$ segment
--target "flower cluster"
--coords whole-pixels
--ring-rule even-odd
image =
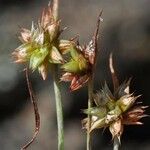
[[[65,81],[66,82],[71,81],[70,89],[73,91],[78,89],[85,85],[93,73],[93,69],[96,61],[97,51],[97,45],[99,26],[101,20],[102,22],[101,16],[102,12],[100,12],[97,23],[97,27],[93,37],[89,44],[82,46],[79,45],[79,42],[76,43],[72,41],[72,43],[68,48],[68,46],[62,51],[66,54],[70,54],[69,60],[61,67],[63,69],[64,73],[61,78],[61,81]]]
[[[91,41],[87,45],[81,46],[73,40],[67,40],[59,39],[59,36],[63,30],[60,30],[59,27],[60,21],[56,19],[55,12],[53,12],[53,6],[48,6],[48,8],[43,11],[42,16],[37,25],[36,26],[33,22],[30,30],[23,28],[21,30],[21,36],[18,38],[22,41],[22,45],[15,49],[15,50],[12,54],[15,59],[15,63],[24,63],[29,62],[29,68],[34,72],[37,68],[45,81],[48,72],[49,64],[62,64],[61,68],[63,69],[64,73],[61,78],[61,81],[71,81],[70,89],[73,91],[78,89],[82,87],[89,79],[92,75],[94,66],[96,61],[97,49],[97,43],[99,27],[102,11],[98,18],[96,30]],[[66,55],[69,56],[66,59]]]
[[[139,121],[141,120],[139,119],[148,116],[144,114],[146,106],[143,106],[135,105],[136,101],[139,96],[134,96],[134,94],[129,92],[130,84],[130,80],[126,82],[125,82],[119,86],[114,90],[114,93],[111,92],[106,83],[102,90],[94,94],[93,98],[96,106],[89,109],[84,110],[84,113],[90,115],[91,117],[91,121],[90,130],[89,132],[93,131],[94,129],[103,128],[109,127],[110,132],[111,132],[113,138],[117,137],[119,141],[122,134],[124,125],[139,125],[143,123]],[[88,118],[83,119],[83,127],[87,129],[88,129]],[[111,67],[112,74],[113,78],[115,74],[113,67]]]
[[[15,50],[12,54],[15,58],[15,62],[18,63],[20,63],[29,62],[29,66],[32,70],[33,71],[37,69],[38,69],[44,80],[45,78],[46,80],[48,69],[48,67],[49,63],[60,64],[58,63],[63,63],[64,61],[60,52],[58,49],[57,43],[59,42],[59,39],[58,39],[61,32],[59,29],[59,25],[60,21],[55,19],[55,16],[53,16],[53,12],[51,6],[47,6],[49,7],[43,11],[42,16],[37,25],[32,24],[31,30],[30,30],[23,28],[21,30],[21,36],[19,37],[20,41],[21,39],[22,45],[15,49]]]
[[[89,78],[90,72],[91,67],[89,61],[86,59],[84,54],[79,47],[77,47],[75,43],[73,43],[71,48],[68,49],[70,50],[66,53],[69,54],[69,59],[66,63],[61,66],[61,67],[65,73],[62,75],[61,80],[61,81],[65,81],[66,82],[71,81],[71,84],[70,89],[73,91],[78,89],[84,85],[84,83],[86,83],[87,82]]]

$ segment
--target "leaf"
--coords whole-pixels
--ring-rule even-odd
[[[82,55],[78,55],[78,59],[77,57],[75,61],[75,59],[72,59],[63,65],[62,67],[64,70],[65,71],[73,73],[80,73],[85,71],[88,67],[88,65],[85,59]]]
[[[121,119],[118,119],[118,120],[114,122],[110,125],[109,129],[112,135],[113,140],[115,137],[117,137],[120,143],[120,139],[123,132],[123,127]]]
[[[52,49],[50,51],[49,58],[49,62],[52,63],[56,64],[60,64],[64,62],[64,60],[58,49],[54,46],[52,46]]]
[[[48,72],[48,65],[46,61],[45,63],[41,64],[38,68],[39,72],[41,75],[44,81],[45,80],[46,80]]]
[[[108,124],[111,123],[111,122],[116,120],[122,113],[121,108],[120,110],[119,106],[115,106],[115,108],[107,113],[106,120],[104,121]]]
[[[138,97],[140,97],[140,95],[135,97],[135,96],[132,95],[134,94],[127,94],[123,96],[116,102],[116,106],[117,104],[122,110],[124,112],[128,110],[134,105],[136,100],[137,100]]]
[[[79,89],[85,85],[88,81],[89,80],[89,76],[86,74],[82,76],[76,76],[72,79],[70,87],[71,91],[74,91]]]
[[[106,97],[108,97],[110,99],[115,99],[113,95],[106,82],[105,83],[105,84],[103,88],[104,93],[106,93]]]
[[[111,92],[106,83],[105,81],[105,84],[101,91],[98,91],[94,96],[94,100],[97,106],[102,106],[106,105],[108,108],[109,109],[113,109],[115,105],[114,97],[113,96]]]
[[[43,10],[41,18],[41,26],[44,28],[46,28],[48,24],[50,24],[52,20],[53,17],[51,8],[49,5],[47,8]]]
[[[107,124],[105,122],[105,118],[101,118],[103,119],[99,119],[93,123],[91,127],[90,132],[94,130],[95,129],[106,127],[107,127]]]
[[[85,55],[88,59],[91,64],[93,65],[95,62],[95,41],[93,41],[93,38],[89,43],[84,50]]]
[[[29,42],[31,38],[31,31],[27,29],[23,28],[21,30],[21,37],[19,37],[22,42],[24,43],[25,42]]]
[[[44,60],[48,54],[48,50],[47,47],[43,47],[43,48],[36,49],[32,54],[30,58],[30,65],[29,65],[32,70],[34,71]]]
[[[78,59],[79,67],[81,71],[88,70],[88,66],[89,67],[87,62],[85,58],[81,55],[79,55]]]
[[[15,50],[12,54],[12,55],[14,58],[16,63],[21,63],[26,62],[29,58],[30,57],[32,48],[30,44],[28,43],[24,44],[23,44],[16,49]]]
[[[70,50],[70,54],[73,60],[78,61],[79,59],[80,52],[75,48],[73,48]]]
[[[130,86],[131,78],[128,80],[123,82],[118,88],[116,92],[116,94],[119,98],[120,97],[122,96],[130,93]]]
[[[62,54],[66,54],[72,51],[73,47],[74,47],[74,43],[72,41],[64,40],[60,40],[59,43],[59,50],[60,50]]]
[[[96,116],[100,119],[101,118],[105,117],[107,113],[107,111],[106,107],[102,107],[104,106],[100,107],[91,107],[93,108],[83,110],[84,113],[89,115]]]
[[[35,30],[34,25],[31,30],[31,42],[37,45],[43,45],[44,43],[45,38],[44,40],[45,37],[44,34],[44,30],[41,28],[36,28]]]
[[[54,41],[57,37],[58,36],[59,26],[59,22],[55,22],[55,23],[48,25],[47,29],[49,34],[50,40],[50,42]]]
[[[23,54],[27,54],[31,52],[32,51],[32,47],[30,43],[26,43],[21,45],[17,48],[16,47],[16,51],[18,51]]]
[[[72,81],[73,77],[74,79],[74,74],[67,72],[65,73],[61,76],[60,81],[64,81],[67,82]]]
[[[79,73],[80,71],[79,65],[77,61],[71,60],[69,62],[64,64],[64,65],[61,66],[62,69],[64,69],[64,71],[74,73]]]
[[[89,43],[84,50],[85,55],[88,59],[91,64],[94,65],[96,61],[97,53],[98,49],[97,51],[97,45],[99,33],[99,28],[101,20],[102,22],[101,14],[102,16],[102,11],[101,11],[98,17],[96,28],[92,39]]]
[[[112,52],[109,57],[109,66],[112,78],[113,82],[114,89],[114,93],[115,93],[119,86],[119,81],[114,68],[113,57]]]

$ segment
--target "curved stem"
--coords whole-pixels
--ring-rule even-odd
[[[119,139],[116,137],[114,137],[114,141],[113,150],[119,150],[119,144],[120,146]]]
[[[57,119],[58,135],[58,150],[64,150],[64,134],[63,119],[63,115],[62,102],[61,93],[59,84],[59,80],[57,76],[57,66],[54,66],[53,69],[53,75],[54,89],[55,97],[56,105]]]
[[[93,77],[91,76],[88,82],[88,108],[89,110],[92,106],[92,102],[93,90]],[[91,122],[91,117],[92,116],[88,115],[88,122],[87,137],[87,150],[91,150],[91,138],[90,134]]]

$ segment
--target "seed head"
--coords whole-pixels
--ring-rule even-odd
[[[64,73],[61,78],[61,81],[70,81],[71,83],[70,87],[71,91],[77,90],[78,89],[84,86],[88,81],[90,77],[93,73],[93,69],[95,65],[97,52],[97,45],[98,35],[100,20],[101,20],[100,17],[102,13],[103,12],[101,12],[98,19],[97,24],[96,30],[92,39],[89,43],[89,44],[82,46],[79,45],[79,42],[67,41],[60,41],[60,48],[64,54],[69,54],[69,58],[65,64],[63,64],[61,68],[63,69]]]
[[[30,30],[23,28],[21,30],[21,34],[19,38],[21,40],[22,44],[22,45],[15,49],[13,53],[12,54],[15,60],[15,63],[24,63],[28,62],[29,64],[30,70],[31,68],[34,72],[37,68],[45,81],[47,76],[49,63],[58,64],[65,62],[60,52],[58,47],[59,39],[58,39],[60,34],[59,25],[60,21],[55,19],[55,17],[52,10],[53,4],[52,6],[48,6],[48,8],[43,10],[41,18],[39,20],[38,24],[35,25],[33,22],[32,25],[31,30]]]
[[[130,80],[126,82],[125,82],[119,86],[119,83],[112,64],[111,65],[110,71],[114,71],[110,73],[112,74],[112,79],[116,80],[112,82],[114,83],[115,83],[114,88],[114,92],[111,92],[106,83],[104,87],[98,92],[93,96],[96,107],[93,107],[89,109],[82,111],[86,114],[91,115],[91,119],[90,132],[96,129],[109,127],[109,129],[112,135],[112,138],[117,137],[119,141],[123,132],[124,125],[139,125],[143,123],[139,120],[142,118],[147,116],[145,113],[145,108],[146,110],[147,106],[139,106],[136,102],[136,101],[139,96],[134,96],[134,94],[130,92]],[[83,127],[87,129],[88,129],[88,118],[87,118],[83,120]],[[118,82],[116,85],[116,81]]]

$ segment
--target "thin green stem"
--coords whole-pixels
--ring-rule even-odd
[[[92,106],[92,102],[93,92],[93,78],[91,77],[88,82],[88,108],[89,110]],[[88,122],[87,137],[87,150],[91,150],[91,137],[90,133],[91,123],[91,117],[92,116],[88,115]]]
[[[55,95],[56,107],[57,119],[58,135],[58,150],[64,150],[64,133],[63,120],[63,116],[62,101],[60,88],[59,83],[59,79],[57,75],[58,71],[58,67],[59,66],[55,65],[52,70],[53,70],[53,74],[54,90]],[[57,21],[58,19],[58,14],[59,0],[53,0],[53,4],[52,11],[53,12],[54,20]]]
[[[114,137],[114,141],[113,150],[119,150],[119,144],[120,146],[119,139],[116,137]]]
[[[57,69],[58,71],[56,64],[53,69],[53,74],[54,90],[55,95],[56,107],[57,119],[58,135],[58,150],[64,150],[64,134],[63,119],[63,114],[62,103],[61,92],[59,84],[59,80],[57,74]]]

